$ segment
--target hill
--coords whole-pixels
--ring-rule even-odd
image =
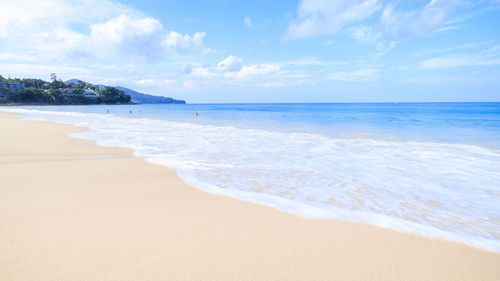
[[[146,94],[124,87],[120,86],[113,86],[122,91],[131,96],[132,100],[139,103],[144,104],[168,104],[172,103],[177,104],[183,104],[187,103],[183,100],[178,100],[168,97],[158,96]],[[71,79],[64,82],[71,83],[69,82],[77,83],[78,79]],[[100,85],[99,83],[98,87],[102,89],[107,85]]]
[[[50,83],[41,79],[25,78],[11,78],[5,79],[0,74],[0,103],[4,104],[21,105],[33,104],[34,105],[78,105],[101,104],[129,104],[133,103],[130,95],[124,93],[124,91],[111,87],[98,88],[94,85],[80,81],[77,83],[65,83],[59,80],[54,77]]]
[[[131,96],[133,100],[143,104],[164,103],[168,103],[183,104],[187,103],[183,100],[178,100],[168,97],[150,95],[138,92],[131,89],[120,86],[116,86],[115,88],[116,88],[123,91],[127,94]]]

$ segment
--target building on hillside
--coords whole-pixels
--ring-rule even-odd
[[[83,89],[83,96],[87,98],[96,98],[99,96],[97,92],[91,89]],[[76,89],[74,88],[65,88],[61,89],[65,94],[70,94]]]
[[[0,89],[7,89],[11,91],[12,92],[16,92],[22,90],[26,89],[25,88],[24,84],[11,82],[0,82]]]
[[[59,89],[65,94],[70,94],[74,91],[72,90],[76,90],[73,88],[61,88],[63,89]]]
[[[87,98],[97,98],[98,96],[97,92],[91,89],[84,89],[84,93],[83,96]]]

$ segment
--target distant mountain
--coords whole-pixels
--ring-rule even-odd
[[[130,95],[132,100],[142,104],[165,104],[170,103],[179,104],[183,104],[187,103],[183,100],[178,100],[168,97],[158,96],[141,93],[125,87],[119,86],[113,86],[113,87],[123,91],[127,94]],[[71,79],[64,82],[71,83],[76,83],[80,80],[76,79]],[[102,89],[106,87],[106,85],[98,84],[96,86]]]
[[[132,100],[136,101],[142,104],[150,104],[167,103],[183,104],[187,103],[183,100],[178,100],[168,97],[150,95],[138,92],[131,89],[120,86],[116,86],[115,88],[116,88],[123,91],[127,94],[131,96]]]

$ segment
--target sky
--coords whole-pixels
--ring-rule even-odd
[[[123,86],[146,93],[183,99],[190,103],[289,102],[369,102],[500,101],[500,0],[434,0],[430,1],[340,0],[265,1],[221,0],[190,1],[162,0],[35,0],[0,0],[0,76],[9,77],[50,79],[50,73],[56,73],[61,80],[79,79],[96,84]]]

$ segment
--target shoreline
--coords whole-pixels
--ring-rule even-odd
[[[342,279],[355,280],[402,280],[494,280],[500,278],[500,254],[449,241],[410,234],[361,223],[335,220],[315,220],[279,211],[270,207],[203,192],[184,183],[173,169],[149,163],[145,159],[133,156],[130,149],[98,146],[93,141],[66,137],[68,133],[82,132],[82,128],[39,121],[22,120],[10,113],[0,112],[2,131],[0,141],[0,170],[4,171],[0,186],[0,264],[0,279],[12,280],[33,279],[39,280],[54,279],[76,280],[80,278],[105,280],[128,279],[183,279],[254,280],[258,279],[293,280],[311,279],[316,280]]]
[[[134,155],[144,158],[147,162],[159,165],[176,170],[178,176],[187,184],[199,190],[213,194],[225,196],[235,199],[259,204],[274,208],[280,211],[312,219],[336,220],[356,222],[368,224],[388,229],[426,237],[442,239],[446,241],[452,241],[496,253],[500,253],[500,240],[496,239],[488,239],[481,236],[477,236],[451,231],[447,231],[432,225],[423,224],[409,220],[401,220],[384,214],[376,213],[367,214],[332,206],[323,206],[311,205],[300,201],[292,200],[278,196],[272,196],[265,192],[247,192],[236,189],[226,188],[222,188],[205,181],[197,179],[197,177],[192,175],[190,170],[177,167],[154,156],[147,153],[140,153],[141,149],[133,148],[133,143],[109,144],[106,139],[102,139],[94,137],[88,137],[87,133],[92,135],[100,130],[93,130],[91,124],[82,125],[83,131],[75,134],[68,134],[69,137],[91,140],[102,146],[114,147],[131,148]],[[44,120],[56,124],[74,125],[74,122],[67,122],[60,120],[52,120],[45,118],[39,119],[19,111],[4,109],[8,112],[19,114],[20,119],[29,120]],[[458,144],[462,147],[474,147],[477,149],[485,149],[483,147],[471,144]],[[419,142],[419,144],[436,144],[432,142]],[[441,221],[446,224],[446,219]],[[414,141],[405,141],[409,143]]]
[[[111,103],[87,104],[59,104],[39,103],[22,103],[10,102],[8,103],[0,103],[0,106],[6,106],[10,107],[21,106],[73,106],[98,105],[140,105],[142,104],[137,102],[117,103]]]

